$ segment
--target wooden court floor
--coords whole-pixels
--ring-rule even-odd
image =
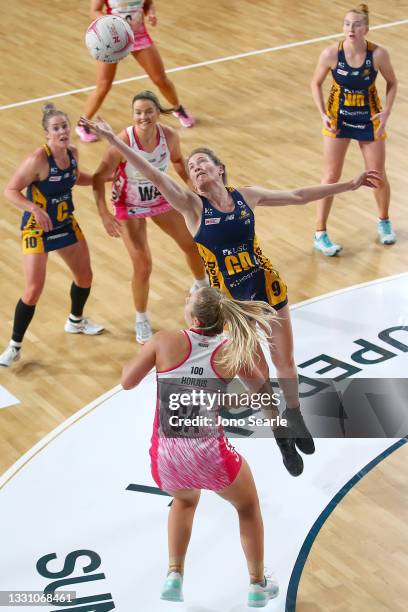
[[[319,183],[322,163],[320,119],[311,99],[309,82],[320,51],[333,40],[314,40],[339,33],[349,2],[318,0],[208,0],[204,3],[156,0],[159,25],[152,34],[169,69],[188,67],[171,74],[183,102],[199,121],[193,130],[179,130],[184,153],[201,144],[213,147],[227,164],[231,185],[257,184],[272,188],[290,188]],[[67,417],[118,383],[122,365],[137,349],[132,332],[134,316],[130,291],[131,268],[122,243],[107,236],[95,211],[91,189],[78,187],[74,192],[77,216],[90,244],[95,284],[86,311],[108,331],[97,338],[69,336],[62,329],[68,312],[70,277],[56,254],[50,257],[46,287],[24,344],[23,358],[13,369],[0,371],[0,383],[20,400],[20,405],[0,411],[0,474],[36,442]],[[406,170],[408,77],[406,62],[408,23],[395,23],[408,18],[408,1],[370,1],[371,26],[387,26],[370,33],[369,39],[388,47],[399,81],[399,91],[388,128],[387,165],[392,191],[391,216],[398,233],[398,244],[385,248],[376,241],[374,196],[366,189],[336,198],[330,226],[332,236],[345,247],[338,258],[325,258],[313,251],[314,205],[257,211],[257,232],[265,250],[287,282],[292,303],[344,287],[408,270],[407,174]],[[359,612],[404,610],[408,594],[405,576],[407,564],[407,449],[402,448],[362,481],[333,515],[315,543],[300,586],[298,609],[304,612],[355,610]],[[77,123],[87,93],[66,93],[94,85],[94,65],[82,41],[88,21],[88,1],[13,0],[3,11],[3,32],[0,45],[3,60],[0,81],[0,126],[2,137],[0,177],[0,192],[19,161],[43,142],[40,98],[52,100]],[[154,260],[149,309],[155,329],[181,326],[183,301],[191,283],[183,258],[172,242],[150,223],[149,238]],[[1,196],[0,347],[8,343],[15,304],[22,292],[22,280],[18,212]],[[139,89],[154,88],[130,57],[119,66],[117,79],[140,78],[114,86],[101,112],[119,130],[130,123],[130,99]],[[82,145],[74,133],[72,140],[79,147],[81,167],[91,171],[97,166],[105,144]],[[357,146],[351,146],[342,176],[349,179],[363,167]],[[363,548],[358,547],[362,524],[367,531]],[[268,52],[231,58],[265,48]],[[379,93],[384,100],[384,86],[379,77]],[[164,119],[178,129],[174,119]],[[343,574],[336,562],[341,557]]]

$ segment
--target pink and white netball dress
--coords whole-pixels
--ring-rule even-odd
[[[157,373],[157,404],[150,450],[152,475],[159,488],[168,492],[194,488],[218,491],[232,484],[239,472],[243,459],[235,450],[224,435],[223,427],[217,424],[218,409],[208,412],[210,423],[200,420],[190,425],[186,418],[194,419],[199,414],[205,420],[206,408],[188,405],[176,410],[173,401],[177,402],[183,392],[191,396],[192,388],[196,391],[202,390],[214,397],[218,393],[225,393],[228,383],[219,376],[214,365],[214,358],[219,349],[226,341],[224,335],[208,336],[196,329],[183,330],[190,343],[190,351],[187,357],[175,368]]]
[[[107,14],[111,14],[119,16],[128,22],[132,29],[134,34],[134,45],[131,51],[137,51],[151,46],[153,42],[145,26],[144,19],[144,13],[143,9],[144,5],[144,0],[133,0],[128,2],[121,0],[105,0],[105,4],[107,9]]]
[[[173,210],[171,206],[154,185],[147,179],[131,164],[123,160],[117,167],[112,187],[112,202],[114,206],[116,219],[126,219],[150,217]],[[133,126],[126,128],[130,147],[137,151],[142,157],[160,171],[167,172],[170,160],[170,153],[162,127],[157,125],[157,143],[153,152],[149,153],[144,151],[136,132]]]

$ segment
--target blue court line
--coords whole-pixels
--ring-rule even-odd
[[[319,516],[310,530],[300,550],[291,575],[287,592],[285,608],[285,612],[295,612],[298,588],[303,569],[312,546],[320,530],[327,519],[339,503],[353,487],[358,482],[377,465],[388,456],[408,442],[408,435],[391,446],[370,462],[345,484],[333,498]]]

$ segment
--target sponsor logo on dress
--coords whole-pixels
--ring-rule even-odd
[[[56,182],[61,181],[62,177],[60,176],[50,176],[49,179],[50,182]]]
[[[235,216],[234,214],[230,214],[226,216],[225,221],[229,221],[234,220]]]
[[[338,70],[337,68],[337,73],[344,76],[348,75],[348,71],[344,70],[339,68]]]
[[[214,213],[213,212],[212,208],[205,207],[204,210],[205,214],[210,216]]]
[[[359,129],[366,129],[366,124],[353,124],[343,121],[342,124],[344,126]]]
[[[220,223],[221,219],[220,217],[216,218],[205,219],[205,225],[209,225],[216,224]]]
[[[128,215],[131,216],[135,216],[139,214],[142,214],[150,212],[151,209],[147,207],[128,207],[127,210]]]
[[[351,76],[358,76],[359,74],[359,70],[354,70],[351,72]]]
[[[340,109],[339,112],[340,115],[347,116],[367,116],[367,111],[348,111],[344,109]]]
[[[70,173],[68,172],[66,172],[63,177],[65,179],[69,177],[70,175]]]
[[[345,66],[344,62],[339,61],[338,63],[339,67],[344,68]]]
[[[51,199],[51,203],[53,204],[57,204],[63,201],[66,201],[70,199],[70,195],[71,194],[67,193],[59,197],[53,198]]]
[[[57,167],[55,167],[51,166],[50,169],[50,174],[58,174],[59,170]]]
[[[63,232],[65,233],[61,233],[49,236],[46,237],[47,240],[55,240],[69,235],[69,232]]]

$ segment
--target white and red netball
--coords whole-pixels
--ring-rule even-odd
[[[93,58],[106,63],[116,63],[128,55],[133,47],[134,41],[134,35],[129,23],[120,17],[112,15],[105,15],[97,19],[91,23],[86,32],[85,41],[87,47]]]

